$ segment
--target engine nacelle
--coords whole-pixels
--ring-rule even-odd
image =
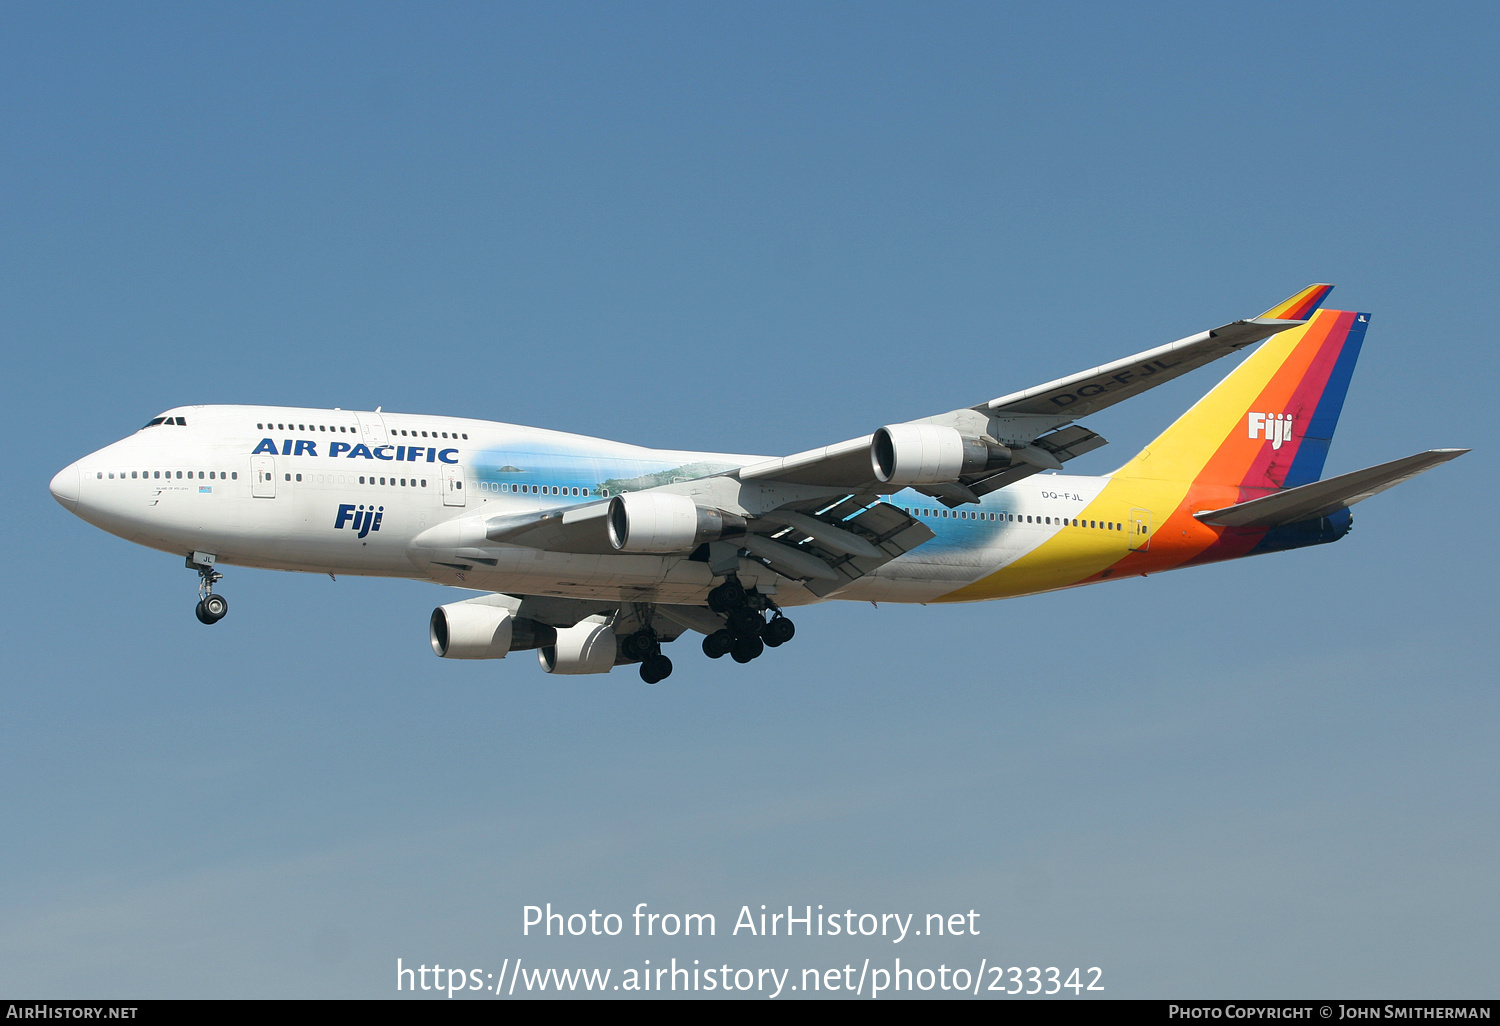
[[[734,514],[697,505],[690,496],[660,492],[641,492],[617,495],[611,500],[607,518],[609,539],[615,550],[633,553],[664,553],[690,551],[703,543],[745,533],[746,520]]]
[[[874,432],[871,447],[871,462],[873,471],[879,481],[895,486],[946,483],[956,482],[964,470],[964,438],[953,428],[928,424],[903,424],[883,427]]]
[[[507,608],[464,601],[437,607],[433,612],[430,621],[430,642],[433,650],[439,657],[463,659],[503,658],[511,649],[516,619]]]
[[[901,424],[882,427],[874,433],[870,449],[872,470],[879,481],[898,487],[957,482],[961,476],[1000,469],[1010,465],[1011,450],[998,444],[964,436],[953,428],[930,424]]]
[[[618,650],[617,636],[609,625],[586,621],[567,628],[557,628],[554,644],[540,646],[538,650],[539,663],[548,674],[593,674],[609,672],[615,664]]]

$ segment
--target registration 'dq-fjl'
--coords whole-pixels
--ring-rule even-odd
[[[489,421],[385,412],[209,405],[176,408],[58,472],[49,489],[63,507],[106,532],[183,558],[199,579],[198,620],[211,625],[226,616],[221,565],[417,579],[480,593],[435,608],[429,626],[431,648],[444,658],[494,659],[533,648],[548,674],[599,674],[630,663],[653,685],[673,672],[665,646],[692,632],[707,656],[747,663],[794,639],[791,609],[826,600],[934,603],[1008,598],[1335,541],[1350,531],[1352,505],[1468,450],[1435,449],[1325,479],[1324,463],[1370,317],[1364,313],[1320,309],[1332,286],[1319,283],[1267,311],[1111,363],[970,406],[792,455],[776,457],[665,450]],[[1116,471],[1100,476],[1070,475],[1064,464],[1107,443],[1079,420],[1197,368],[1258,345],[1226,378]]]

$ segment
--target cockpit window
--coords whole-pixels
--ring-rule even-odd
[[[142,429],[157,426],[163,423],[168,418],[158,417],[149,421]]]
[[[142,430],[152,427],[165,424],[167,425],[186,426],[186,420],[185,416],[167,417],[152,418],[147,424],[143,426]]]

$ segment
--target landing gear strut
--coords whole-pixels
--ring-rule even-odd
[[[195,613],[200,622],[209,625],[216,623],[227,615],[228,603],[224,597],[213,593],[213,586],[223,578],[223,574],[217,571],[211,563],[198,563],[190,555],[186,562],[186,566],[197,571],[200,578],[199,589],[200,599],[195,609]]]
[[[770,598],[753,590],[747,591],[735,575],[730,573],[723,583],[708,593],[708,604],[711,610],[726,617],[727,627],[705,637],[702,645],[705,655],[717,659],[729,653],[736,662],[747,663],[761,655],[767,647],[778,647],[791,639],[796,631],[793,623]],[[767,609],[772,613],[769,622],[765,616]]]

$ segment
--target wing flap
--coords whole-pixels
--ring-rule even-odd
[[[833,579],[817,578],[807,580],[804,584],[807,590],[820,597],[825,597],[934,537],[932,530],[894,505],[878,502],[854,516],[839,523],[840,528],[868,540],[880,553],[878,557],[860,556],[830,551],[813,538],[805,544],[827,563],[834,575]]]
[[[981,480],[969,482],[960,494],[948,490],[951,486],[916,489],[929,495],[950,508],[969,502],[974,502],[985,495],[1040,472],[1043,468],[1039,463],[1019,462],[1014,465]],[[1106,445],[1107,441],[1100,435],[1080,425],[1072,425],[1034,440],[1032,447],[1043,450],[1060,464]]]
[[[1278,492],[1232,506],[1195,514],[1196,519],[1208,524],[1231,527],[1273,527],[1326,516],[1410,479],[1427,470],[1465,454],[1468,449],[1434,449],[1386,463]]]

